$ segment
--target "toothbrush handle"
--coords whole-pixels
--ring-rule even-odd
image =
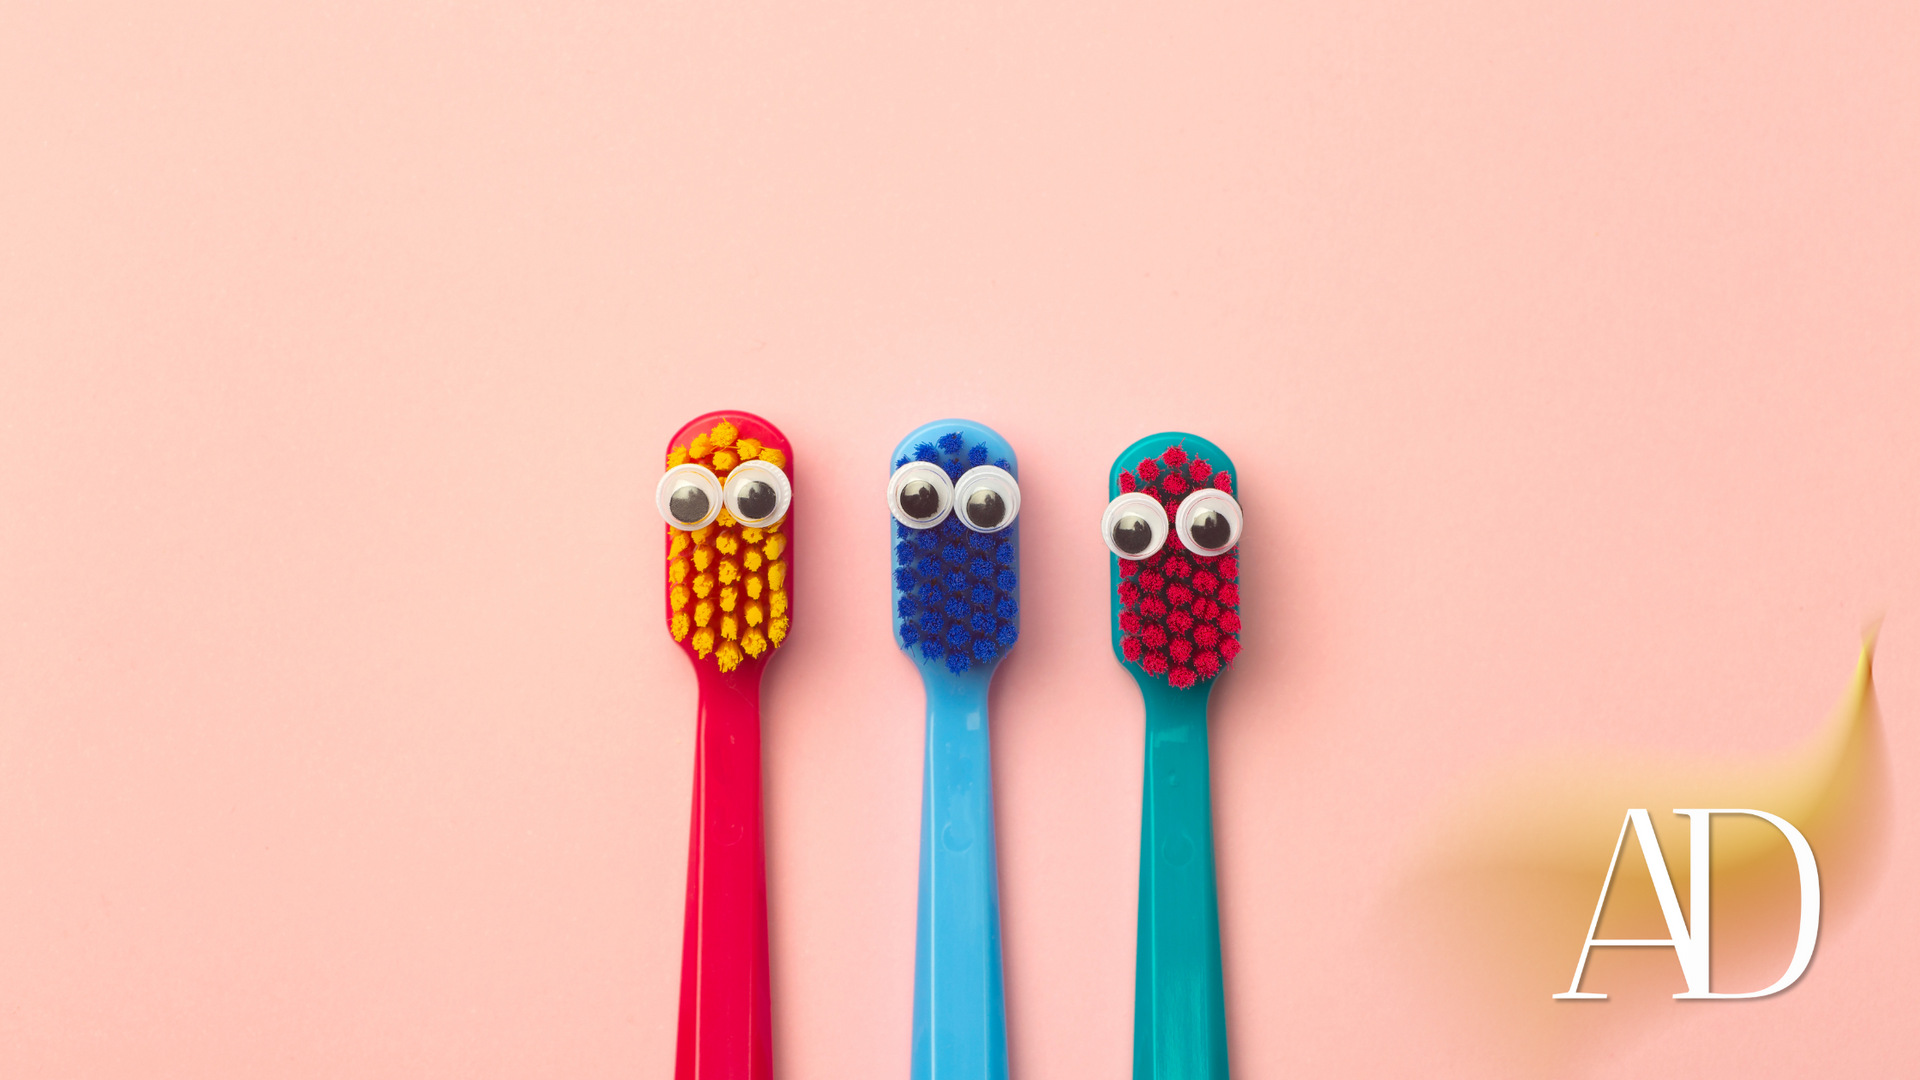
[[[768,937],[762,811],[758,665],[723,674],[699,664],[700,690],[675,1080],[770,1080],[772,1075]]]
[[[1146,700],[1146,748],[1141,843],[1136,982],[1134,1080],[1225,1080],[1228,1076],[1224,994],[1212,830],[1206,702],[1210,687],[1180,691],[1156,682],[1142,684]]]
[[[926,751],[922,812],[911,1078],[915,1080],[1004,1080],[1007,1075],[1005,1019],[987,715],[988,678],[951,676],[929,671]]]

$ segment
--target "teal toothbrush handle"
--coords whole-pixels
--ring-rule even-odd
[[[1228,1070],[1224,996],[1211,811],[1206,702],[1212,683],[1178,691],[1156,680],[1140,680],[1146,704],[1146,736],[1136,974],[1134,1080],[1227,1080]]]
[[[1005,1080],[1007,1073],[1005,1019],[986,701],[991,671],[955,675],[926,669],[927,727],[921,834],[911,1077],[915,1080]]]

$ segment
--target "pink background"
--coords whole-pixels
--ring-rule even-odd
[[[786,1079],[905,1076],[908,1052],[921,716],[917,677],[888,640],[884,476],[892,443],[920,420],[965,414],[1008,435],[1023,462],[1025,628],[996,685],[994,727],[1012,1061],[1021,1080],[1124,1076],[1129,1062],[1141,717],[1105,639],[1107,564],[1094,534],[1111,457],[1134,437],[1171,426],[1207,434],[1237,458],[1247,510],[1247,651],[1215,695],[1216,811],[1236,1076],[1484,1076],[1499,1051],[1435,1043],[1449,989],[1385,944],[1376,917],[1416,827],[1463,777],[1527,750],[1585,744],[1706,757],[1789,748],[1814,732],[1844,690],[1863,623],[1884,612],[1879,669],[1898,819],[1879,885],[1828,932],[1802,985],[1767,1002],[1698,1006],[1559,1063],[1590,1077],[1906,1076],[1920,1056],[1914,717],[1920,688],[1920,15],[1898,4],[1167,4],[55,4],[0,5],[0,1074],[23,1077],[666,1077],[674,1033],[695,682],[661,624],[659,522],[649,502],[668,433],[711,407],[759,410],[795,441],[803,505],[795,634],[770,671],[765,707],[777,1066]]]

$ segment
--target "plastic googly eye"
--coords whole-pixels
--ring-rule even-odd
[[[744,525],[757,528],[769,526],[783,519],[789,508],[791,500],[791,484],[784,471],[764,461],[749,460],[738,463],[730,472],[724,484],[724,502],[730,515]]]
[[[1169,520],[1165,510],[1158,500],[1143,492],[1133,492],[1120,495],[1111,501],[1103,514],[1101,525],[1102,535],[1109,549],[1118,557],[1129,560],[1145,559],[1159,550],[1166,542],[1169,532]]]
[[[1242,528],[1242,512],[1236,500],[1225,492],[1210,487],[1192,492],[1183,499],[1175,516],[1176,532],[1182,544],[1190,550],[1203,555],[1218,555],[1234,547],[1239,541]]]
[[[944,521],[953,508],[954,486],[947,474],[938,464],[916,461],[900,466],[893,474],[888,485],[888,500],[892,516],[902,524],[915,529],[930,529]]]
[[[975,532],[992,534],[1013,525],[1021,507],[1018,481],[1007,470],[991,465],[981,465],[968,470],[954,487],[954,503],[962,523]]]
[[[710,524],[717,516],[722,505],[722,486],[715,474],[705,466],[689,463],[670,468],[661,479],[656,490],[657,510],[670,526],[685,531],[692,531]]]

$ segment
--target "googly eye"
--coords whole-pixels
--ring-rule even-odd
[[[1013,525],[1021,508],[1018,481],[1007,470],[991,465],[981,465],[966,471],[955,486],[954,501],[962,523],[975,532],[992,534]]]
[[[1110,502],[1103,515],[1101,526],[1103,538],[1111,551],[1121,559],[1138,560],[1151,556],[1165,544],[1169,531],[1169,520],[1165,510],[1158,500],[1142,492],[1121,494]]]
[[[764,461],[749,460],[738,463],[730,472],[724,484],[724,503],[730,515],[744,525],[751,527],[764,527],[782,520],[787,513],[791,500],[790,482],[784,471]]]
[[[888,500],[892,514],[897,521],[911,528],[925,530],[939,525],[951,512],[954,499],[954,486],[945,471],[937,464],[915,461],[900,466],[893,474],[888,487]]]
[[[1210,487],[1192,492],[1183,499],[1175,516],[1176,531],[1182,543],[1190,550],[1203,555],[1219,555],[1238,544],[1242,528],[1242,512],[1236,500],[1225,492]]]
[[[669,469],[659,482],[656,491],[657,510],[670,526],[685,531],[692,531],[710,524],[717,516],[722,504],[722,486],[713,472],[704,466],[688,463]]]

